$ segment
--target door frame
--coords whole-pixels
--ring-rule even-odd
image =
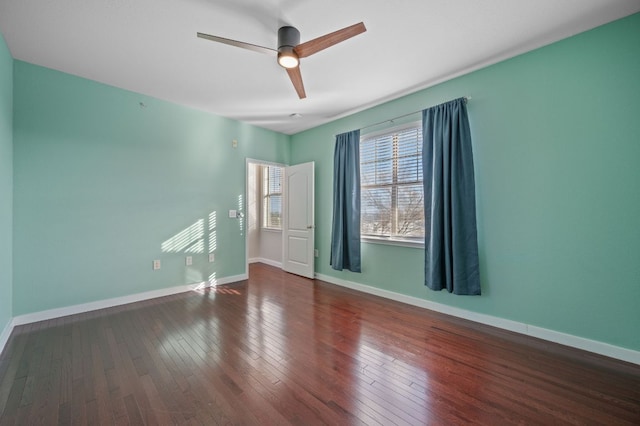
[[[284,168],[288,167],[287,164],[263,160],[246,157],[245,162],[245,187],[244,208],[246,213],[245,252],[245,275],[248,280],[249,274],[249,223],[250,219],[249,200],[249,175],[250,165],[261,166],[261,165],[276,166]]]

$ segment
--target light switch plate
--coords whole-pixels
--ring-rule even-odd
[[[237,210],[229,210],[229,218],[237,218]]]

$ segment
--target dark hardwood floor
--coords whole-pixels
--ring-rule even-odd
[[[444,425],[467,424],[598,424],[609,425],[640,424],[640,367],[443,315],[285,273],[273,267],[257,264],[250,266],[250,281],[16,327],[0,359],[0,425],[111,424],[302,424],[425,424]]]

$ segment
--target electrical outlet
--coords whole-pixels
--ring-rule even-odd
[[[188,266],[192,265],[192,256],[186,256],[185,261],[186,266]]]
[[[209,262],[214,262],[215,260],[215,255],[214,253],[210,253],[209,256]]]
[[[319,251],[318,249],[314,249],[314,257],[318,258],[319,256]]]
[[[153,270],[157,270],[161,269],[161,261],[159,260],[153,260],[153,265],[152,263]]]

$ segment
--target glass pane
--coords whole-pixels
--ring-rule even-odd
[[[360,159],[361,163],[375,161],[376,157],[376,146],[375,139],[369,139],[361,141],[360,146]]]
[[[281,227],[282,205],[282,199],[281,195],[272,195],[268,197],[267,227],[279,228]]]
[[[375,179],[375,184],[391,184],[393,181],[393,162],[392,158],[387,160],[376,162]]]
[[[361,233],[364,235],[373,235],[386,236],[390,235],[391,229],[391,188],[363,188],[361,192]]]
[[[361,184],[362,186],[371,185],[375,184],[376,163],[363,163],[360,168],[360,172]]]
[[[263,166],[263,189],[264,193],[263,216],[263,226],[273,228],[281,228],[282,202],[281,197],[284,169],[278,166]]]
[[[393,158],[393,139],[392,135],[388,135],[383,137],[376,139],[376,158],[378,161]]]
[[[397,196],[397,216],[396,235],[404,237],[420,237],[424,236],[424,213],[423,190],[422,184],[417,185],[403,185],[398,187]]]
[[[399,133],[398,138],[398,156],[413,155],[417,155],[421,153],[421,147],[422,143],[421,132],[422,131],[418,132],[418,129],[410,129],[403,132]]]
[[[281,193],[282,179],[282,168],[273,166],[269,166],[269,193]]]
[[[398,183],[418,182],[422,180],[421,177],[419,163],[421,163],[421,159],[416,156],[410,157],[403,157],[398,159],[398,175],[397,179]]]

